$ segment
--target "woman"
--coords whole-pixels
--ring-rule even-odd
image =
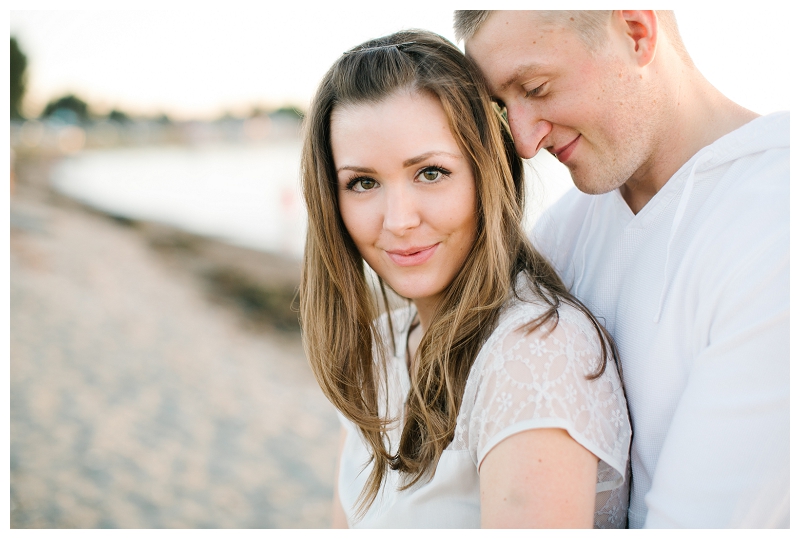
[[[300,299],[306,353],[322,390],[340,412],[343,426],[333,523],[367,527],[625,527],[628,496],[627,465],[630,429],[611,339],[586,308],[569,293],[548,263],[530,246],[521,227],[524,173],[503,120],[466,57],[447,40],[426,31],[407,31],[366,43],[344,54],[325,75],[307,117],[302,163],[303,190],[309,217]],[[411,302],[391,313],[385,286]],[[365,263],[375,272],[383,303],[375,301]]]

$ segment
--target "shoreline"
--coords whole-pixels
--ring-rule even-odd
[[[237,245],[223,240],[186,231],[174,226],[156,222],[129,218],[99,209],[58,192],[49,183],[49,172],[61,158],[47,155],[24,155],[17,157],[14,165],[16,177],[12,186],[12,198],[31,198],[63,208],[101,217],[116,225],[134,230],[162,257],[165,263],[196,280],[212,301],[236,312],[245,326],[254,331],[276,331],[280,333],[299,333],[299,324],[295,308],[296,294],[300,280],[300,261],[289,257]]]
[[[158,225],[106,215],[54,192],[46,182],[50,158],[17,155],[10,210],[10,528],[126,528],[130,529],[265,528],[328,528],[339,426],[335,411],[319,389],[303,352],[296,315],[286,298],[293,299],[299,276],[299,263]]]

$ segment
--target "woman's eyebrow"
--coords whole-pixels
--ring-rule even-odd
[[[355,172],[364,173],[369,173],[373,174],[377,172],[373,169],[367,167],[363,167],[346,165],[345,166],[339,167],[336,171],[337,173],[344,170],[350,170]]]
[[[403,167],[406,168],[412,166],[429,158],[433,156],[440,155],[446,155],[455,158],[461,158],[461,156],[453,153],[442,151],[430,151],[409,159],[403,162]]]

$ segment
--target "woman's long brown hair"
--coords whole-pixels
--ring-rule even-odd
[[[530,244],[521,225],[524,194],[523,163],[514,150],[510,135],[473,65],[451,42],[427,31],[405,31],[362,44],[341,56],[324,76],[305,121],[302,160],[302,185],[309,218],[300,290],[300,315],[306,354],[323,392],[340,412],[357,426],[371,450],[373,467],[360,498],[359,513],[363,514],[374,500],[390,468],[406,475],[405,489],[434,472],[442,452],[452,440],[469,371],[481,347],[496,326],[501,308],[514,293],[517,276],[523,272],[536,296],[550,308],[528,328],[557,323],[561,301],[579,308],[593,324],[603,349],[602,361],[592,378],[599,376],[616,352],[610,336],[585,307],[571,295],[551,265]],[[391,454],[386,432],[397,419],[380,415],[386,395],[385,355],[390,335],[381,335],[377,321],[381,311],[368,283],[362,258],[346,230],[338,210],[337,179],[331,150],[330,117],[335,108],[347,105],[378,102],[401,90],[429,93],[440,100],[454,136],[473,168],[477,197],[477,237],[462,269],[445,291],[416,354],[398,451]],[[384,309],[389,305],[383,293]]]

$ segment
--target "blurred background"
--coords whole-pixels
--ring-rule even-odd
[[[452,9],[406,4],[400,9],[348,3],[328,8],[299,5],[240,10],[230,7],[138,2],[139,10],[10,11],[10,527],[17,528],[304,528],[328,527],[338,428],[334,410],[320,392],[305,361],[293,304],[306,225],[298,178],[301,122],[320,77],[342,52],[365,40],[406,28],[426,28],[453,40]],[[715,86],[741,105],[763,114],[790,108],[788,16],[754,26],[751,11],[677,10],[683,40],[698,67]],[[571,185],[566,169],[546,153],[530,160],[528,225]]]

